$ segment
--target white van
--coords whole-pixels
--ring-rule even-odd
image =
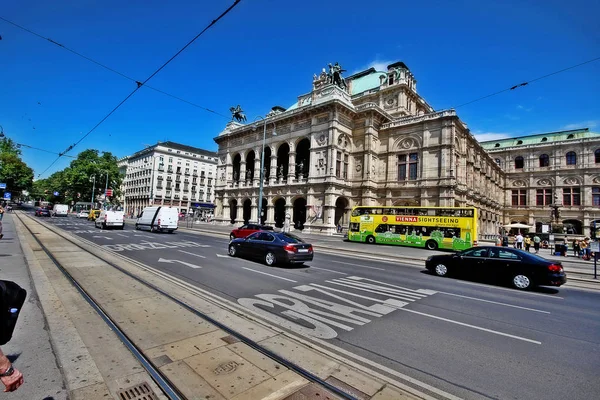
[[[104,229],[109,227],[113,227],[121,229],[124,229],[124,211],[112,211],[102,210],[99,215],[95,221],[95,226]]]
[[[54,216],[58,216],[67,217],[68,215],[68,207],[67,205],[59,204],[55,204],[53,207],[52,215]]]
[[[177,207],[152,206],[153,207],[146,207],[137,219],[135,227],[139,230],[149,230],[153,232],[164,231],[171,233],[178,229],[178,223],[179,211]]]

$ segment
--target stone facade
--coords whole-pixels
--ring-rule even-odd
[[[505,175],[500,167],[475,139],[453,110],[435,112],[416,91],[416,80],[404,63],[394,63],[384,72],[370,69],[346,78],[343,86],[332,83],[324,72],[313,77],[313,92],[298,97],[298,102],[286,110],[276,106],[261,122],[245,124],[230,122],[215,140],[219,146],[215,206],[215,219],[222,223],[257,222],[259,217],[258,204],[261,175],[264,189],[262,222],[282,227],[288,215],[293,228],[333,233],[337,224],[347,225],[351,208],[360,205],[472,206],[479,208],[480,234],[495,234],[503,221]],[[260,172],[264,142],[264,169]]]
[[[178,207],[183,213],[192,212],[202,215],[212,215],[214,207],[214,193],[216,177],[217,153],[173,142],[162,142],[123,158],[119,162],[119,166],[125,177],[122,184],[123,197],[121,202],[126,213],[136,215],[144,208],[151,205],[171,206]]]
[[[585,129],[547,133],[486,142],[481,144],[500,167],[504,170],[506,178],[505,196],[501,201],[505,206],[503,210],[505,223],[518,222],[537,227],[536,232],[541,232],[544,225],[551,230],[552,224],[559,225],[562,232],[590,236],[590,226],[595,222],[600,226],[600,135]],[[557,206],[560,215],[558,220],[552,218],[552,206]]]

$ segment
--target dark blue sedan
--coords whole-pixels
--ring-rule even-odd
[[[311,244],[305,242],[300,238],[292,234],[288,233],[268,231],[258,231],[244,238],[237,238],[230,241],[228,251],[230,256],[235,257],[241,257],[263,261],[269,266],[277,264],[301,264],[305,262],[309,262],[313,260],[313,248]]]

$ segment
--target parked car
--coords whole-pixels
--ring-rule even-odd
[[[174,207],[153,206],[144,208],[144,209],[138,218],[136,222],[135,228],[139,230],[149,230],[153,232],[163,232],[165,231],[171,233],[178,229],[178,225],[179,213],[178,208]]]
[[[287,263],[302,264],[313,260],[313,248],[311,244],[305,242],[300,238],[289,233],[268,231],[258,231],[244,238],[235,238],[230,242],[228,252],[231,257],[242,257],[264,261],[269,267],[279,263]]]
[[[68,215],[68,206],[63,204],[56,204],[53,206],[52,215],[57,217],[59,216],[63,217],[67,217]]]
[[[248,236],[253,233],[263,230],[264,231],[272,231],[274,227],[264,225],[252,224],[245,224],[240,227],[232,230],[230,234],[230,240],[237,238],[244,238]]]
[[[41,207],[35,210],[35,216],[44,217],[50,217],[51,215],[51,213],[49,209],[47,208]]]
[[[439,276],[445,276],[462,273],[466,276],[477,277],[502,282],[510,282],[514,288],[522,290],[529,289],[535,286],[560,286],[567,282],[567,278],[562,266],[561,262],[548,260],[534,254],[521,250],[508,247],[488,246],[478,246],[457,253],[431,256],[426,260],[426,268]]]
[[[112,211],[102,210],[99,215],[95,222],[95,226],[104,229],[109,227],[113,227],[121,229],[124,229],[124,211]]]
[[[76,214],[76,217],[79,218],[86,218],[86,220],[89,216],[89,212],[86,210],[82,210]]]

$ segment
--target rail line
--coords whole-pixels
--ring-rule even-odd
[[[23,225],[40,246],[45,253],[63,274],[74,286],[82,296],[114,332],[146,370],[158,386],[170,400],[182,400],[187,399],[162,372],[149,361],[135,344],[120,328],[103,309],[72,276],[52,254],[27,225],[23,221],[22,216],[47,228],[42,224],[24,212],[13,214],[21,221]],[[228,333],[242,342],[278,363],[297,373],[309,381],[322,387],[345,400],[357,400],[357,398],[345,392],[333,385],[323,380],[309,371],[280,356],[274,352],[260,345],[251,339],[187,304],[152,284],[138,277],[115,264],[91,253],[78,243],[69,240],[69,242],[94,257],[109,265],[124,274],[169,299],[190,312]]]

